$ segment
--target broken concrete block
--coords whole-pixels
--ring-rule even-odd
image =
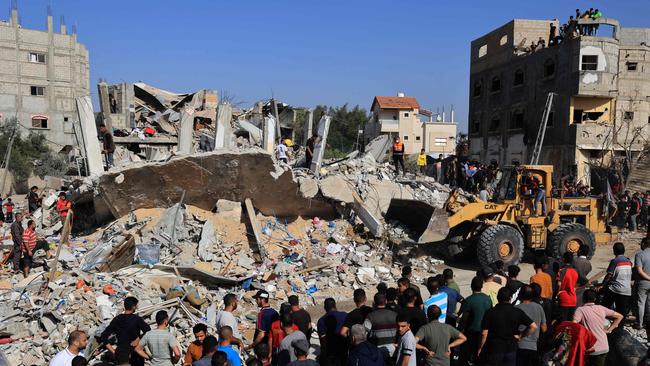
[[[311,198],[315,197],[319,190],[317,180],[307,177],[301,177],[299,180],[300,188],[300,192],[304,198]]]
[[[211,261],[215,258],[212,252],[217,243],[217,240],[214,223],[211,220],[207,220],[204,224],[201,231],[201,236],[198,245],[198,255],[201,260],[206,261]]]
[[[216,207],[216,211],[224,217],[228,217],[233,219],[237,221],[241,220],[242,214],[242,206],[241,202],[237,202],[224,199],[221,199],[217,201]]]
[[[354,199],[353,198],[352,191],[348,182],[345,181],[341,176],[337,175],[333,175],[327,177],[323,179],[319,182],[320,189],[323,196],[330,199],[348,204],[353,203]]]

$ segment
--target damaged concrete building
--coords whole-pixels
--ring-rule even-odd
[[[625,155],[625,151],[641,151],[648,140],[650,117],[650,46],[650,29],[621,27],[617,20],[609,18],[579,19],[575,27],[591,27],[596,30],[592,35],[566,34],[562,40],[550,39],[552,34],[561,28],[557,20],[513,20],[472,42],[469,103],[469,130],[471,158],[483,161],[496,160],[502,164],[510,164],[514,159],[527,164],[531,157],[549,93],[555,93],[546,128],[546,134],[539,163],[555,165],[556,178],[570,174],[588,184],[594,179],[594,161]],[[542,39],[548,47],[538,47],[531,52],[527,45]]]
[[[47,19],[47,30],[40,30],[23,28],[19,21],[18,10],[14,3],[9,21],[0,21],[0,122],[6,123],[15,116],[21,125],[21,133],[36,132],[44,135],[50,142],[51,147],[57,151],[69,151],[76,145],[75,126],[78,120],[75,103],[75,97],[89,96],[89,54],[87,48],[77,40],[77,35],[75,29],[70,35],[62,18],[59,31],[55,31],[53,17],[49,8]]]

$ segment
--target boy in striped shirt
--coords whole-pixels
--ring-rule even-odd
[[[36,234],[36,225],[33,219],[28,221],[28,227],[23,231],[21,250],[23,254],[23,272],[25,277],[27,277],[33,264],[33,253],[37,250],[42,249],[46,251],[47,259],[51,258],[51,255],[48,244],[45,240],[40,240]]]
[[[428,307],[432,305],[436,305],[442,312],[438,320],[439,322],[444,324],[446,321],[448,300],[448,296],[445,292],[440,290],[441,278],[439,275],[434,277],[429,277],[426,284],[428,290],[431,295],[424,303],[424,311],[426,315]]]

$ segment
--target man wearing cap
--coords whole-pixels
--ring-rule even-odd
[[[484,267],[481,271],[484,283],[481,291],[485,294],[489,296],[492,302],[492,305],[495,306],[498,302],[497,296],[498,292],[503,286],[499,284],[494,281],[494,274],[493,270],[489,267]]]
[[[271,324],[279,318],[279,314],[269,306],[269,293],[264,290],[259,290],[254,297],[260,309],[258,313],[254,340],[250,347],[251,348],[255,347],[258,344],[264,342],[268,342],[268,338],[270,334]]]
[[[308,341],[305,339],[298,339],[293,341],[292,341],[291,345],[294,350],[294,355],[295,353],[296,360],[289,363],[288,366],[320,366],[316,361],[307,359],[307,354],[308,356],[310,346]]]

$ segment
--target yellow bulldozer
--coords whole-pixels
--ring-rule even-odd
[[[484,202],[479,199],[469,201],[462,198],[458,190],[452,190],[442,209],[436,209],[423,202],[410,200],[392,199],[386,215],[387,220],[395,219],[403,223],[411,229],[419,243],[445,243],[453,254],[475,247],[479,263],[485,267],[500,259],[506,265],[517,264],[521,261],[525,250],[544,251],[551,256],[559,258],[567,251],[577,253],[582,245],[587,246],[591,258],[597,244],[607,243],[617,239],[616,228],[607,225],[607,205],[599,199],[584,197],[571,198],[552,194],[552,182],[553,166],[543,165],[521,165],[506,168],[490,202]],[[542,215],[539,207],[533,212],[533,197],[525,192],[525,182],[532,177],[542,183],[546,194],[547,215]]]

